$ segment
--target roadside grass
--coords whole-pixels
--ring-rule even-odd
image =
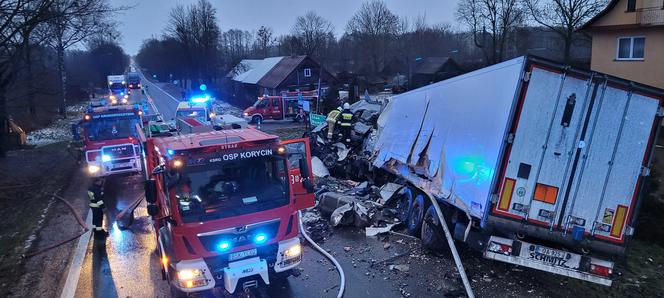
[[[23,274],[24,259],[20,256],[26,252],[26,243],[39,227],[40,220],[46,221],[44,217],[48,216],[46,209],[52,199],[50,194],[57,190],[65,188],[77,167],[75,160],[67,152],[67,142],[61,142],[29,150],[12,151],[9,156],[0,163],[0,172],[4,173],[0,178],[0,232],[0,297],[6,297],[11,294],[10,290]],[[32,249],[39,246],[39,239],[31,239],[31,245]]]

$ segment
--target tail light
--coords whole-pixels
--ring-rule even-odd
[[[590,272],[597,275],[608,277],[612,274],[612,268],[600,265],[595,264],[591,264],[590,268]]]
[[[513,250],[511,245],[495,242],[491,241],[493,242],[490,242],[487,249],[492,252],[507,255],[507,256],[511,255]]]

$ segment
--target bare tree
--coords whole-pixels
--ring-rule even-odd
[[[271,27],[261,26],[258,30],[256,34],[256,42],[258,46],[259,50],[264,58],[268,57],[269,48],[273,44],[275,40],[273,37],[273,31]]]
[[[369,53],[372,63],[372,68],[374,72],[378,72],[381,65],[384,61],[388,50],[389,43],[398,32],[399,24],[399,18],[391,12],[385,3],[379,0],[371,0],[363,3],[361,7],[352,17],[347,24],[346,29],[346,34],[355,37]]]
[[[520,5],[518,0],[468,0],[459,2],[456,13],[457,20],[465,24],[472,33],[475,45],[483,51],[486,59],[489,64],[497,63],[503,60],[507,42],[515,29],[523,23],[525,15],[524,8]]]
[[[49,19],[47,12],[53,1],[43,0],[0,0],[0,158],[6,157],[6,138],[8,131],[8,119],[6,94],[8,87],[14,78],[13,69],[23,48],[26,44],[25,39],[30,37],[30,35],[37,26]]]
[[[525,3],[530,13],[530,18],[538,24],[543,26],[559,34],[564,42],[564,61],[570,64],[571,54],[570,56],[571,49],[574,39],[575,31],[583,25],[587,21],[598,13],[606,4],[607,0],[526,0]]]
[[[109,18],[111,13],[126,9],[125,7],[111,7],[106,0],[56,0],[50,7],[48,12],[51,17],[47,23],[41,25],[40,32],[47,43],[54,48],[57,54],[57,59],[58,69],[60,76],[60,84],[62,101],[60,109],[60,113],[66,118],[67,88],[67,80],[65,62],[65,51],[69,48],[84,41],[89,37],[107,32],[110,22]]]
[[[209,83],[215,76],[218,63],[217,58],[218,48],[221,32],[217,24],[216,14],[216,10],[208,0],[200,0],[186,8],[180,4],[171,10],[170,17],[166,30],[168,36],[180,42],[187,57],[188,62],[185,73],[186,79],[195,80],[202,80]]]
[[[329,21],[312,11],[308,11],[304,16],[297,17],[296,21],[291,31],[291,34],[298,39],[301,47],[300,52],[307,55],[314,55],[319,54],[319,50],[325,46],[327,34],[333,31],[333,26]]]

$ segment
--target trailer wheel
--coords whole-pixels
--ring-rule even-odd
[[[407,223],[408,223],[407,227],[408,231],[411,235],[415,236],[419,235],[422,224],[426,206],[425,198],[422,194],[418,194],[412,202],[409,214]]]
[[[421,231],[420,237],[422,241],[422,244],[426,249],[434,251],[439,250],[443,247],[443,241],[442,236],[440,232],[442,229],[440,222],[435,209],[433,205],[429,206],[429,207],[424,215]]]
[[[399,195],[399,197],[396,203],[396,209],[398,213],[398,217],[400,221],[404,223],[408,223],[409,214],[411,210],[412,202],[412,193],[411,188],[405,187],[403,193]]]

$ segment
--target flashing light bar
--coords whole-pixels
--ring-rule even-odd
[[[191,102],[196,103],[204,103],[211,99],[209,95],[205,95],[204,97],[195,97],[190,99]]]

